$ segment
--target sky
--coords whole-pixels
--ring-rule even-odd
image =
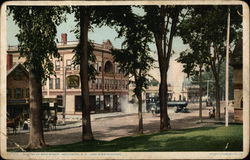
[[[174,38],[173,45],[173,50],[176,54],[171,57],[170,63],[170,67],[168,73],[168,81],[171,85],[175,86],[175,92],[180,92],[182,83],[186,75],[182,72],[182,66],[181,64],[176,62],[175,60],[178,56],[180,52],[185,50],[189,47],[185,45],[184,45],[180,37],[176,37],[178,38]],[[109,39],[115,48],[121,48],[121,43],[122,45],[123,39],[121,38],[116,38],[118,34],[117,34],[115,30],[110,28],[106,26],[99,28],[94,27],[94,28],[93,32],[89,32],[89,39],[94,41],[96,43],[102,44],[102,42],[107,40],[108,39]],[[77,41],[77,40],[73,32],[71,32],[75,27],[76,22],[74,22],[74,15],[72,14],[68,14],[67,17],[67,21],[61,24],[57,27],[57,34],[56,38],[60,41],[61,41],[61,33],[67,33],[68,37],[68,41]],[[10,17],[7,17],[7,41],[9,46],[13,46],[18,45],[18,41],[16,37],[14,36],[18,33],[19,29],[18,27],[14,22],[12,16],[8,16]],[[159,74],[159,70],[160,69],[156,68],[152,70],[151,69],[150,74],[153,76],[158,80],[160,80]],[[157,57],[155,44],[150,44],[150,46],[153,56],[153,58],[157,60]],[[158,67],[158,62],[154,65]],[[141,11],[136,10],[135,12],[139,12]]]

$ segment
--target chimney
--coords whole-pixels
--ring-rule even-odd
[[[13,66],[13,55],[11,54],[7,54],[7,71],[11,69]]]
[[[62,33],[61,36],[61,42],[63,45],[67,44],[67,34],[66,33]]]

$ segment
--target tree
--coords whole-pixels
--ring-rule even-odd
[[[52,73],[54,74],[53,68],[53,64],[51,61],[51,57],[60,57],[55,40],[56,34],[56,25],[58,25],[64,20],[64,16],[61,16],[67,8],[61,7],[23,7],[20,6],[16,7],[12,6],[8,8],[10,10],[9,14],[13,14],[13,19],[20,29],[18,34],[16,35],[19,41],[18,48],[21,57],[25,58],[24,66],[28,69],[29,73],[30,104],[30,117],[31,123],[30,128],[29,141],[27,149],[36,149],[45,146],[43,131],[43,127],[41,118],[42,114],[41,112],[42,106],[42,86]]]
[[[216,107],[216,118],[220,119],[220,77],[219,75],[221,71],[221,65],[224,60],[225,54],[226,31],[227,25],[227,12],[228,6],[193,6],[189,7],[192,8],[188,16],[185,20],[180,26],[179,35],[182,37],[184,44],[192,44],[196,39],[197,36],[202,46],[206,47],[208,52],[203,52],[202,55],[208,59],[206,63],[212,71],[215,82]],[[237,9],[239,9],[239,6],[231,6],[232,17],[231,18],[232,20],[230,34],[230,43],[233,44],[236,38],[236,33],[240,30],[241,26],[241,21],[237,13]]]
[[[79,43],[75,50],[76,51],[75,58],[75,64],[80,64],[80,72],[81,86],[82,108],[82,141],[94,139],[91,126],[90,110],[89,101],[89,87],[88,82],[90,78],[87,76],[92,74],[92,80],[93,78],[94,80],[96,71],[92,70],[94,72],[89,72],[91,67],[89,60],[91,60],[91,56],[93,58],[92,61],[94,61],[92,49],[91,44],[88,40],[88,33],[90,26],[90,22],[91,8],[86,6],[81,6],[79,7],[74,7],[73,10],[75,13],[75,17],[78,22],[77,26],[75,27],[79,27],[79,30],[76,29],[76,33],[78,38],[79,38]]]
[[[202,84],[203,96],[208,95],[209,95],[209,99],[214,100],[216,99],[215,94],[215,82],[212,71],[209,69],[208,71],[204,71],[202,74],[202,78],[203,82]],[[223,100],[225,98],[223,97],[225,94],[225,63],[224,61],[221,65],[221,70],[219,75],[220,77],[220,83],[219,81],[220,87],[220,91],[221,99],[219,100]],[[229,99],[232,100],[234,95],[233,94],[233,68],[231,65],[229,68]],[[199,77],[196,75],[195,75],[191,77],[191,79],[192,83],[197,84],[197,81],[199,81]],[[209,80],[209,85],[210,86],[207,86],[208,84],[207,80]],[[208,93],[207,94],[207,89],[208,89]],[[210,88],[206,88],[208,87]]]
[[[95,72],[89,62],[93,56],[89,55],[91,54],[88,49],[88,32],[92,27],[94,24],[98,26],[107,25],[108,25],[112,26],[117,24],[122,18],[124,8],[126,9],[129,7],[114,7],[92,6],[82,6],[78,7],[75,7],[74,6],[73,11],[75,14],[76,21],[78,21],[77,27],[79,27],[79,39],[80,39],[77,51],[77,55],[80,60],[80,71],[81,85],[82,103],[83,101],[82,110],[82,141],[95,139],[94,138],[92,132],[90,115],[89,96],[89,90],[88,83],[89,79],[87,75],[92,74],[92,79],[96,76],[90,72]],[[92,71],[90,69],[92,68]],[[76,33],[78,32],[77,30]]]
[[[168,99],[167,95],[168,91],[167,80],[167,72],[169,68],[169,65],[171,54],[173,54],[172,49],[172,45],[174,36],[176,35],[177,27],[179,23],[179,19],[181,14],[182,8],[182,6],[166,6],[163,5],[159,6],[143,6],[143,8],[145,12],[146,13],[144,17],[147,28],[153,34],[155,41],[157,50],[159,66],[160,70],[160,78],[161,78],[159,91],[160,107],[160,130],[166,130],[172,127],[170,125],[170,120],[167,111],[167,103]]]
[[[183,72],[187,74],[188,77],[193,76],[198,76],[199,88],[199,116],[201,123],[202,121],[202,94],[203,96],[202,89],[202,73],[204,69],[207,59],[207,57],[203,56],[203,53],[207,52],[207,47],[202,44],[204,43],[200,43],[200,39],[199,39],[194,36],[192,36],[192,43],[190,43],[190,48],[192,49],[191,51],[187,50],[180,53],[180,57],[176,60],[181,63],[185,65],[183,65]]]
[[[142,93],[147,86],[149,82],[147,78],[149,76],[148,72],[152,66],[154,59],[150,55],[150,50],[148,44],[151,40],[151,36],[145,28],[141,17],[135,15],[131,16],[130,23],[126,23],[126,25],[122,27],[126,28],[119,31],[121,31],[120,35],[125,35],[125,40],[123,43],[123,49],[112,49],[112,53],[114,56],[114,60],[117,62],[121,72],[127,76],[131,75],[134,80],[129,82],[135,84],[133,91],[136,96],[138,100],[138,115],[139,125],[138,130],[141,135],[143,132],[143,128],[142,105]]]

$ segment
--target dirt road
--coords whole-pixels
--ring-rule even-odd
[[[112,140],[116,138],[134,135],[138,134],[137,133],[138,119],[137,114],[132,114],[128,115],[122,115],[115,117],[111,117],[99,118],[92,120],[92,129],[95,139],[102,140]],[[198,105],[189,105],[190,113],[174,113],[175,108],[169,108],[168,110],[169,116],[171,120],[171,125],[172,129],[177,129],[192,128],[204,126],[214,125],[214,120],[208,118],[208,111],[209,107],[203,107],[203,123],[198,123],[200,122],[198,116],[199,114]],[[78,126],[67,129],[58,130],[54,131],[48,131],[44,133],[46,144],[50,145],[65,144],[73,143],[81,141],[81,128],[78,121]],[[159,123],[160,119],[159,115],[154,116],[150,113],[143,113],[143,121],[144,133],[150,133],[159,132]],[[24,147],[28,142],[28,133],[21,133],[14,135],[8,135],[9,139]],[[7,145],[8,149],[17,147],[12,142],[8,141]],[[229,109],[231,117],[230,119],[232,122],[232,113],[233,111],[231,107],[230,111]]]

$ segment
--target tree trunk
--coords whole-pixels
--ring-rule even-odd
[[[216,119],[220,120],[221,116],[220,118],[220,87],[219,82],[219,78],[218,75],[215,79],[215,89],[216,103]]]
[[[138,130],[140,134],[143,134],[143,124],[142,109],[142,95],[141,94],[137,96],[138,100],[138,117],[139,123]]]
[[[157,50],[158,55],[158,59],[160,71],[160,78],[161,78],[159,91],[160,109],[160,129],[161,131],[170,129],[171,128],[170,124],[170,120],[168,116],[167,109],[167,94],[168,90],[167,85],[167,69],[168,64],[166,64],[170,61],[167,62],[166,58],[164,58],[164,55],[162,45],[162,39],[160,35],[156,34],[154,34]]]
[[[87,7],[80,7],[80,43],[82,46],[83,47],[82,54],[80,54],[80,70],[81,84],[82,104],[82,141],[88,140],[92,140],[93,138],[93,136],[91,126],[90,110],[89,101],[89,95],[88,76],[88,52],[87,48],[88,42],[88,34],[89,20],[89,16],[88,12]]]
[[[161,75],[161,81],[159,90],[160,104],[160,129],[161,131],[170,129],[171,128],[170,123],[170,118],[168,116],[167,109],[167,105],[168,101],[167,94],[168,90],[167,85],[167,76],[166,72],[162,72]]]
[[[41,148],[46,145],[45,144],[43,132],[42,117],[42,112],[41,114],[42,106],[42,87],[40,78],[37,78],[36,76],[36,72],[33,70],[32,69],[29,73],[29,79],[30,99],[30,118],[31,122],[30,127],[29,142],[27,148],[28,149],[36,149]]]
[[[202,122],[202,70],[200,65],[199,72],[199,95],[200,93],[199,98],[199,114],[200,122]]]

